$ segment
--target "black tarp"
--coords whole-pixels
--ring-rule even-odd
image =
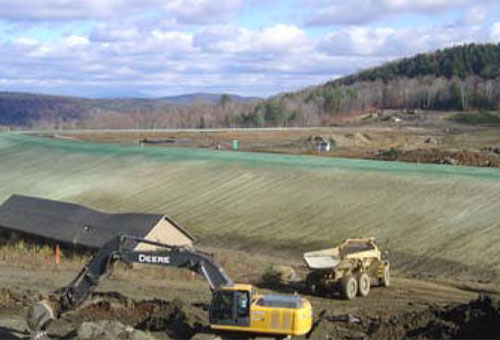
[[[121,233],[144,238],[164,216],[163,215],[134,213],[116,214],[105,213],[74,204],[20,195],[12,195],[0,208],[0,228],[60,242],[95,249],[100,247],[113,237]]]

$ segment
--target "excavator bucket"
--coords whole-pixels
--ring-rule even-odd
[[[26,320],[29,328],[33,333],[41,332],[44,330],[50,321],[55,319],[53,309],[47,301],[43,300],[43,301],[38,302],[29,307],[27,314]]]

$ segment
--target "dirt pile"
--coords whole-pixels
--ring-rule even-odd
[[[349,315],[320,315],[308,339],[325,338],[349,338],[400,339],[414,338],[423,339],[495,339],[500,337],[500,300],[487,296],[483,296],[469,303],[445,308],[432,307],[424,311],[418,312],[408,312],[389,317],[383,317],[366,318]]]
[[[433,339],[437,338],[446,339],[491,339],[500,337],[500,301],[488,296],[483,296],[466,304],[460,305],[442,310],[434,309],[421,313],[407,313],[393,318],[387,322],[376,321],[371,324],[372,331],[370,335],[376,338],[426,338]]]
[[[185,311],[185,308],[181,300],[166,301],[158,299],[136,301],[129,299],[118,293],[95,294],[92,298],[93,302],[64,317],[72,324],[77,325],[88,323],[95,326],[95,322],[105,320],[117,322],[132,327],[137,330],[152,332],[165,332],[170,336],[176,338],[191,338],[202,326],[198,316]]]
[[[492,167],[500,167],[500,157],[496,154],[477,151],[461,150],[463,151],[452,151],[433,149],[424,149],[410,150],[406,151],[394,148],[384,150],[379,150],[373,154],[373,159],[392,161],[399,161],[417,163],[428,163],[461,166]]]
[[[2,287],[0,290],[0,311],[16,310],[28,306],[35,301],[38,296],[32,292],[28,290],[14,289],[6,288]]]
[[[482,339],[487,339],[500,338],[500,299],[489,296],[484,296],[465,305],[461,305],[438,314],[443,320],[454,323],[457,327],[457,331],[454,335],[455,338]]]

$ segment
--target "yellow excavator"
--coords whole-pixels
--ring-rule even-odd
[[[168,245],[131,236],[119,235],[103,245],[92,259],[68,285],[53,292],[48,299],[36,303],[29,308],[26,320],[34,338],[39,338],[44,335],[48,326],[52,320],[60,318],[62,314],[75,309],[82,304],[115,262],[119,261],[130,264],[135,263],[169,266],[189,269],[204,276],[208,283],[212,292],[212,299],[209,310],[209,318],[210,328],[215,331],[244,332],[251,336],[265,334],[276,336],[285,336],[303,335],[309,332],[312,326],[313,313],[311,305],[308,300],[297,295],[290,296],[274,295],[256,295],[251,284],[235,284],[220,266],[215,263],[209,256],[201,252],[188,248]],[[157,247],[155,251],[142,251],[132,250],[125,245],[144,243]]]

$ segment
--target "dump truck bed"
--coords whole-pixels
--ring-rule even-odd
[[[368,258],[373,257],[380,257],[380,253],[372,244],[372,239],[348,239],[336,247],[310,252],[304,253],[303,257],[308,267],[312,270],[319,270],[334,269],[338,267],[343,260]]]
[[[319,270],[326,269],[333,269],[337,267],[341,261],[338,250],[338,246],[334,248],[327,249],[310,252],[304,254],[303,257],[307,265],[311,269]]]

